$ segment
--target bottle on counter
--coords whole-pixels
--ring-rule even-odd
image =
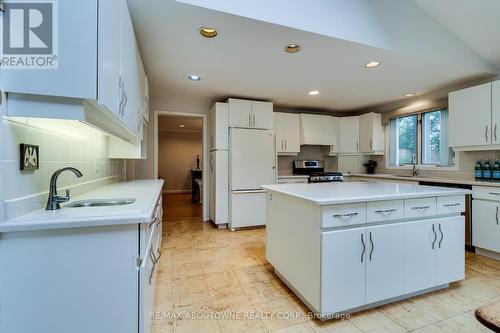
[[[475,166],[475,179],[478,180],[482,180],[483,178],[483,167],[481,163],[481,160],[477,160]]]
[[[492,177],[494,181],[500,181],[500,161],[497,159],[496,159],[492,169]]]
[[[484,164],[483,169],[483,180],[490,181],[492,178],[492,169],[491,165],[489,161],[489,159],[487,159]]]

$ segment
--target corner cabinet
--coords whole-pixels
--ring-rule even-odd
[[[244,128],[267,129],[273,129],[273,103],[269,102],[255,101],[230,98],[227,102],[229,106],[229,127]]]
[[[0,85],[7,94],[7,116],[55,118],[77,120],[98,128],[111,135],[135,145],[139,144],[143,135],[143,119],[149,104],[147,81],[137,45],[126,1],[122,0],[90,1],[75,2],[61,1],[58,5],[59,35],[58,68],[45,70],[2,70]]]
[[[500,80],[488,83],[453,92],[449,93],[449,145],[458,151],[477,150],[488,150],[500,148]]]
[[[276,146],[278,154],[283,155],[297,155],[300,151],[300,115],[298,114],[274,112],[274,120],[273,122],[276,133]]]

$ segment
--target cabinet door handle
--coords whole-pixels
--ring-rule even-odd
[[[496,225],[499,225],[499,215],[498,217],[499,212],[499,208],[497,205],[496,210],[496,217],[495,215],[496,219]]]
[[[360,213],[354,212],[353,213],[341,214],[334,214],[333,217],[335,218],[339,218],[346,217],[350,218],[359,214]]]
[[[434,251],[435,247],[435,243],[437,239],[437,235],[435,230],[435,226],[433,223],[432,227],[432,231],[434,235],[434,239],[432,243],[432,248]]]
[[[455,207],[460,206],[460,203],[455,203],[451,204],[443,204],[443,207]]]
[[[373,150],[373,139],[370,139],[370,150]]]
[[[361,236],[362,250],[361,259],[361,263],[363,263],[364,255],[366,250],[366,246],[364,240],[364,235],[362,232]]]
[[[429,206],[414,206],[416,207],[411,207],[412,210],[423,210],[428,209],[431,207]]]
[[[494,139],[496,143],[497,140],[497,124],[495,124],[494,127]]]
[[[357,141],[356,146],[356,151],[359,151],[359,141]]]
[[[251,127],[251,114],[248,114],[248,126]]]
[[[500,193],[496,192],[489,192],[490,195],[493,195],[500,196]]]
[[[369,238],[371,246],[371,248],[369,256],[369,260],[372,261],[372,256],[374,249],[374,243],[372,237],[372,232],[369,233]]]
[[[438,244],[438,247],[441,248],[441,245],[444,238],[444,235],[441,228],[441,224],[439,222],[438,227],[439,231],[441,236]]]
[[[486,125],[485,130],[485,137],[487,143],[488,141],[488,125]]]
[[[375,213],[382,214],[391,213],[396,211],[397,209],[395,208],[391,208],[393,209],[376,210]]]
[[[281,150],[285,149],[284,148],[284,143],[282,139],[281,141]]]
[[[253,126],[251,127],[255,127],[256,119],[255,115],[252,115],[253,119]]]
[[[287,140],[285,140],[285,150],[287,150]]]

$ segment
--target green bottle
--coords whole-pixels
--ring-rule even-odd
[[[477,160],[476,164],[475,165],[475,179],[478,180],[482,180],[483,176],[483,168],[480,160]]]
[[[492,179],[492,169],[491,165],[489,161],[489,159],[488,158],[484,164],[483,171],[483,179],[488,181]]]
[[[500,162],[497,158],[493,166],[492,177],[494,181],[500,181]]]

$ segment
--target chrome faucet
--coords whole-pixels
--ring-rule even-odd
[[[56,210],[61,208],[60,203],[70,201],[70,193],[69,189],[66,189],[66,196],[57,196],[57,187],[56,185],[58,177],[62,172],[67,171],[71,171],[79,178],[83,176],[81,172],[77,169],[72,167],[65,167],[54,172],[50,180],[50,184],[49,195],[46,207],[46,210]]]
[[[417,163],[416,156],[414,153],[412,156],[412,176],[414,177],[418,175],[419,169],[417,167]]]

